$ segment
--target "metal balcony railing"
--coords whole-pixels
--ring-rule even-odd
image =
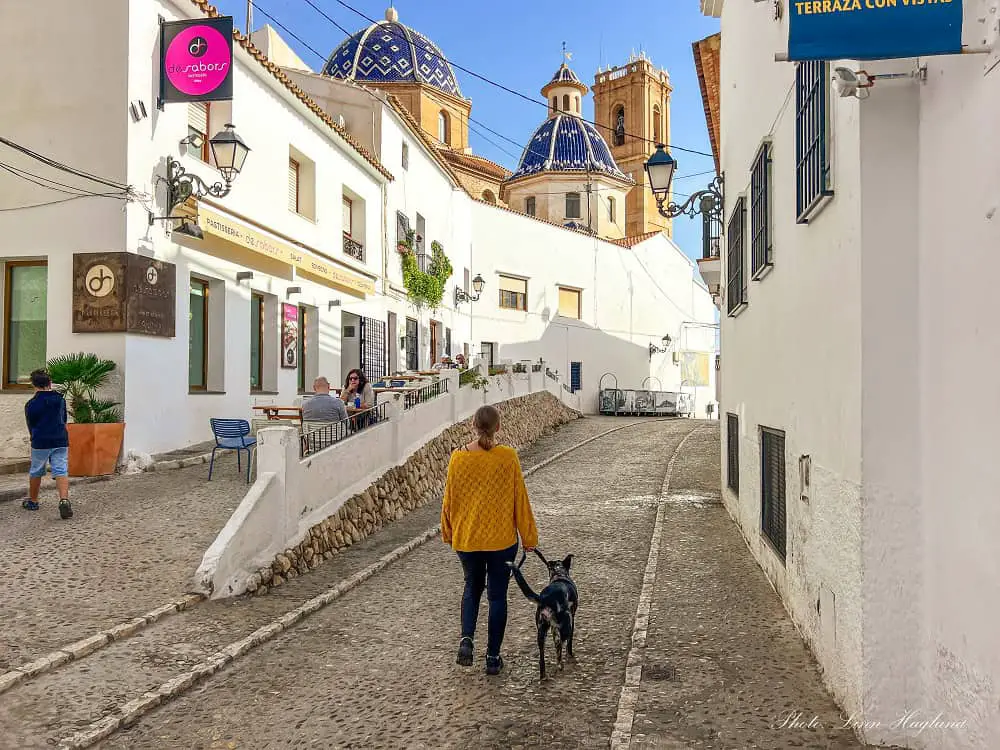
[[[445,379],[441,379],[431,384],[423,387],[417,390],[406,392],[404,396],[404,409],[409,409],[419,404],[424,403],[439,396],[447,394],[448,390],[448,381]]]
[[[342,421],[324,424],[312,430],[308,422],[304,423],[300,443],[300,455],[303,457],[314,454],[348,438],[366,427],[385,422],[388,418],[387,403],[381,403],[372,408],[357,413]]]
[[[363,245],[355,240],[349,235],[345,233],[343,236],[343,250],[346,255],[359,261],[364,262],[364,249]]]

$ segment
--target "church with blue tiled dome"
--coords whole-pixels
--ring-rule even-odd
[[[329,57],[322,72],[330,77],[375,84],[397,83],[424,84],[461,98],[461,92],[453,70],[441,50],[428,38],[398,21],[398,14],[393,7],[387,11],[385,21],[376,23],[344,40]]]
[[[548,118],[536,129],[524,149],[517,168],[504,184],[502,194],[507,203],[513,208],[548,221],[613,239],[625,237],[625,198],[635,182],[619,168],[606,141],[596,127],[582,118],[582,98],[588,90],[571,68],[564,62],[541,91],[549,105]]]
[[[545,171],[556,172],[590,171],[608,175],[624,181],[630,180],[618,167],[605,140],[594,126],[575,115],[559,113],[545,121],[535,132],[525,148],[517,169],[512,175],[511,180]]]

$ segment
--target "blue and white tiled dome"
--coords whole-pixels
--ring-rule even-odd
[[[605,140],[594,126],[575,116],[561,113],[549,118],[539,127],[527,144],[517,169],[509,179],[511,180],[548,171],[588,171],[602,173],[626,182],[632,182],[618,167]]]
[[[550,83],[572,83],[584,86],[573,70],[564,62],[556,72],[550,82]]]
[[[372,25],[346,39],[330,56],[323,69],[323,74],[336,78],[376,84],[381,83],[424,83],[456,96],[461,94],[453,69],[437,46],[422,34],[398,22],[398,14],[391,7],[386,14],[386,20]]]

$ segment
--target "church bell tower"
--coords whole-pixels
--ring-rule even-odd
[[[604,136],[619,167],[636,181],[635,187],[629,191],[626,201],[626,236],[630,237],[662,230],[672,237],[672,222],[659,214],[654,197],[648,185],[644,165],[658,143],[670,144],[670,96],[672,89],[667,71],[656,68],[648,57],[643,53],[637,56],[633,54],[626,64],[597,72],[592,90],[594,98],[595,120],[599,131]]]

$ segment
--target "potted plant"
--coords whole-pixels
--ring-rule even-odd
[[[55,388],[66,398],[68,413],[72,421],[68,426],[69,436],[69,475],[74,476],[98,476],[115,473],[122,445],[125,425],[118,402],[98,397],[98,391],[105,386],[117,366],[115,362],[93,354],[77,353],[56,357],[47,362],[47,368]]]

